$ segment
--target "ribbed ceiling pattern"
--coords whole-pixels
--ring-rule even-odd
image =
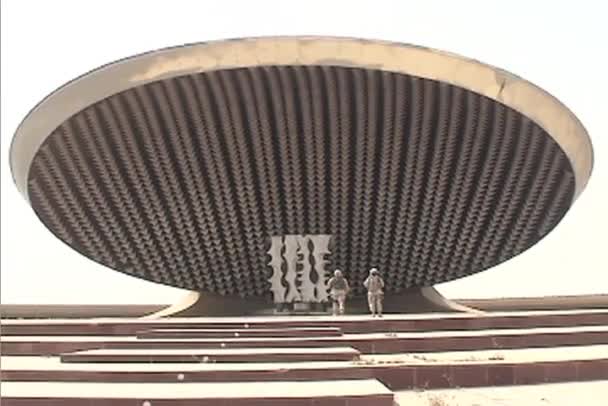
[[[378,70],[321,66],[269,66],[193,74],[144,85],[107,98],[70,118],[49,137],[36,155],[30,171],[29,190],[34,210],[54,233],[81,253],[107,266],[146,279],[188,289],[246,296],[269,293],[268,242],[271,235],[300,234],[333,234],[334,244],[331,263],[345,271],[357,293],[362,293],[361,282],[372,265],[383,271],[389,293],[408,287],[427,286],[471,274],[500,263],[528,248],[556,225],[570,205],[575,183],[567,157],[544,131],[523,115],[478,94],[448,84]]]

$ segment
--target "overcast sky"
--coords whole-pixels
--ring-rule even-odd
[[[541,295],[608,293],[608,102],[608,31],[606,19],[608,8],[602,1],[503,1],[340,1],[336,0],[310,1],[136,1],[2,0],[1,36],[1,303],[170,303],[182,296],[183,291],[129,277],[92,262],[56,239],[39,221],[13,184],[8,163],[9,146],[16,127],[33,106],[57,87],[83,73],[108,62],[153,49],[206,40],[263,35],[321,35],[358,37],[406,42],[450,51],[501,67],[532,81],[560,99],[579,117],[591,135],[595,154],[594,171],[589,185],[559,225],[543,240],[520,256],[483,273],[439,286],[441,292],[451,298],[507,297]]]

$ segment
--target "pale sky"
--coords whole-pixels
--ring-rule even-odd
[[[592,139],[595,157],[594,169],[589,185],[559,225],[544,239],[529,250],[509,261],[483,273],[438,286],[441,293],[451,298],[469,298],[608,293],[608,104],[605,99],[608,92],[608,6],[597,0],[443,1],[341,1],[335,0],[309,1],[138,1],[2,0],[1,41],[1,303],[66,303],[99,304],[124,303],[170,303],[185,295],[184,291],[136,279],[111,270],[93,262],[62,243],[45,228],[18,192],[11,178],[8,159],[9,147],[15,129],[31,108],[53,90],[79,75],[108,62],[158,48],[214,39],[274,35],[318,35],[358,37],[411,43],[450,51],[500,67],[528,79],[551,93],[567,105],[585,125]]]

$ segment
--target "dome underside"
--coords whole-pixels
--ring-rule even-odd
[[[47,138],[33,160],[29,174],[29,194],[34,210],[49,229],[77,251],[111,268],[149,280],[187,289],[245,296],[269,293],[269,237],[292,234],[332,234],[331,266],[345,270],[357,294],[370,266],[382,270],[389,294],[410,287],[429,286],[485,270],[527,249],[552,229],[569,208],[574,192],[574,177],[567,157],[547,133],[525,116],[493,100],[450,84],[372,69],[323,66],[266,66],[198,73],[142,85],[104,99],[68,119]]]

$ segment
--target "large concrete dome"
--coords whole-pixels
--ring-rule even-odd
[[[10,156],[15,182],[42,221],[56,236],[84,255],[115,270],[171,286],[223,295],[266,296],[270,293],[269,249],[272,236],[301,235],[330,235],[328,262],[346,273],[356,293],[363,293],[362,282],[371,266],[382,271],[388,293],[445,282],[490,268],[528,249],[555,227],[584,187],[591,172],[592,148],[585,130],[571,112],[546,92],[515,76],[472,60],[423,48],[399,44],[332,38],[260,38],[190,45],[148,53],[107,65],[58,89],[32,111],[17,130]]]

